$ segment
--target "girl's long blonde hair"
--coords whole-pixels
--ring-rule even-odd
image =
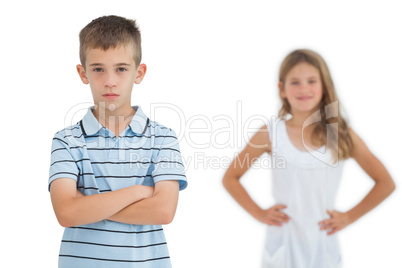
[[[323,92],[323,96],[319,106],[321,120],[317,121],[312,132],[311,137],[314,140],[318,140],[322,144],[327,144],[332,153],[334,159],[343,160],[348,158],[351,156],[353,148],[353,144],[346,120],[341,116],[341,112],[339,108],[337,110],[337,117],[327,118],[326,113],[326,108],[338,101],[339,102],[338,98],[335,92],[335,88],[327,65],[321,56],[316,52],[306,49],[300,49],[292,52],[284,59],[280,67],[279,77],[279,81],[282,82],[282,90],[284,86],[286,77],[290,70],[296,65],[304,62],[312,65],[319,71]],[[279,117],[286,117],[287,115],[292,113],[290,105],[287,99],[280,96],[282,102],[282,106],[279,112]],[[338,133],[326,133],[329,132],[336,132],[335,128],[327,128],[328,124],[337,123],[337,129]],[[326,137],[330,137],[328,141]]]

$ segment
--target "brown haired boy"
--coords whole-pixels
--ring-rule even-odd
[[[59,222],[65,229],[59,255],[59,267],[171,267],[166,242],[161,224],[169,224],[173,219],[177,206],[179,190],[186,188],[187,184],[176,135],[173,130],[148,119],[139,106],[131,106],[131,94],[133,85],[141,82],[146,72],[146,64],[141,64],[141,37],[135,21],[115,16],[105,16],[92,21],[80,33],[80,54],[81,64],[76,67],[83,84],[89,84],[93,95],[94,104],[81,121],[56,133],[53,139],[49,177],[49,187],[54,211]]]

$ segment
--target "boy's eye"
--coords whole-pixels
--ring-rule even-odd
[[[297,85],[298,83],[298,81],[294,81],[290,83],[293,85]]]
[[[128,70],[125,68],[121,68],[123,67],[117,69],[118,72],[124,72]]]
[[[102,72],[102,69],[100,68],[96,68],[92,70],[95,72]]]
[[[309,83],[312,84],[316,83],[316,80],[310,80]]]

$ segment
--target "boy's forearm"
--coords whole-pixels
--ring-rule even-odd
[[[77,202],[77,207],[76,212],[78,217],[83,221],[90,221],[87,223],[91,223],[107,219],[111,215],[133,203],[140,201],[148,196],[144,190],[142,185],[137,185],[115,191],[96,195],[87,196],[81,197],[83,198],[76,201],[81,201],[81,204]]]
[[[175,214],[178,202],[179,186],[177,181],[167,181],[158,183],[155,187],[155,192],[153,196],[142,200],[128,206],[107,219],[110,220],[129,224],[146,225],[159,225],[171,223]]]
[[[77,195],[74,197],[69,197],[57,199],[55,197],[54,206],[56,215],[61,225],[65,227],[69,227],[93,223],[106,219],[117,212],[133,203],[150,196],[149,189],[143,188],[147,186],[138,185],[137,185],[110,192],[87,196]],[[54,193],[56,197],[58,193]]]
[[[136,203],[132,204],[108,218],[110,220],[129,224],[144,225],[156,225],[169,224],[173,219],[175,212],[175,208],[169,208],[163,204],[160,199],[156,196],[150,198],[144,199]]]

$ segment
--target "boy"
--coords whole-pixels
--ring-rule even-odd
[[[146,72],[146,64],[141,64],[141,37],[135,21],[115,16],[105,16],[92,21],[80,33],[80,56],[81,64],[76,67],[83,84],[89,84],[93,95],[94,104],[80,122],[56,133],[52,145],[49,187],[54,211],[59,222],[65,229],[61,245],[59,259],[59,267],[87,268],[94,267],[171,267],[166,241],[161,224],[169,224],[173,219],[177,206],[179,190],[186,188],[187,184],[176,135],[174,131],[148,119],[139,106],[131,107],[131,94],[133,85],[141,82]]]

